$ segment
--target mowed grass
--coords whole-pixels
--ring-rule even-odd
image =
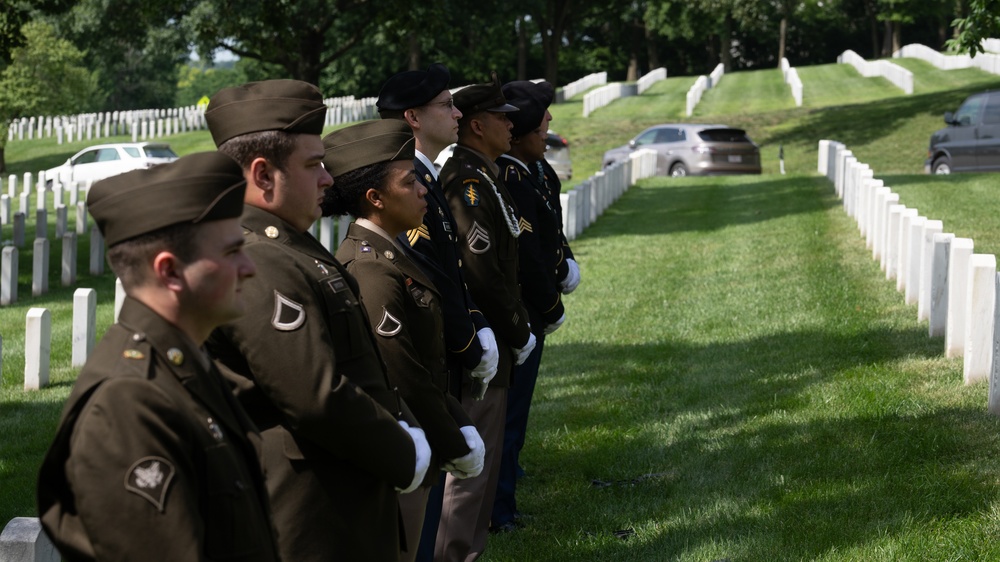
[[[1000,528],[997,473],[1000,462],[1000,422],[985,411],[987,386],[963,386],[960,361],[942,359],[942,340],[928,338],[914,311],[884,278],[824,178],[797,175],[782,177],[646,180],[628,193],[573,245],[584,277],[580,289],[566,297],[568,322],[547,340],[523,461],[529,474],[520,484],[519,504],[528,523],[516,533],[492,537],[484,561],[922,560],[988,560],[1000,557],[1000,546],[991,538]],[[623,540],[615,531],[635,532]]]

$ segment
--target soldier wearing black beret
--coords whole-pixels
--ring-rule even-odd
[[[239,222],[246,183],[239,166],[226,154],[200,152],[148,170],[133,171],[97,182],[88,194],[88,206],[109,247],[107,257],[127,292],[117,323],[110,328],[81,371],[63,411],[56,437],[42,464],[38,486],[38,508],[42,524],[65,560],[218,560],[272,561],[279,559],[259,458],[260,435],[201,347],[213,328],[240,315],[245,309],[240,287],[256,268],[242,249],[244,241]]]
[[[518,109],[506,102],[497,74],[493,71],[491,83],[470,85],[455,93],[454,102],[463,115],[459,123],[459,139],[453,155],[442,168],[441,180],[457,225],[459,244],[469,290],[494,332],[500,354],[498,372],[481,401],[470,400],[472,381],[467,381],[461,400],[483,437],[487,450],[484,474],[476,479],[459,480],[448,476],[446,484],[442,517],[436,543],[436,559],[463,560],[478,557],[485,548],[498,473],[508,390],[513,366],[525,361],[535,344],[535,336],[530,332],[528,314],[521,301],[517,269],[519,219],[512,200],[499,176],[495,160],[509,149],[512,124],[507,114]]]
[[[448,352],[448,365],[450,373],[450,392],[457,398],[461,398],[462,381],[471,377],[488,386],[496,374],[499,356],[495,336],[469,293],[463,271],[456,222],[444,193],[434,161],[440,152],[458,140],[458,121],[463,115],[454,105],[452,93],[447,89],[451,74],[443,64],[432,64],[427,71],[404,71],[393,76],[382,86],[377,103],[382,118],[403,120],[412,128],[415,139],[415,157],[413,161],[418,181],[426,187],[427,210],[420,225],[407,231],[401,238],[413,250],[407,254],[423,269],[440,293],[444,319],[444,334]],[[445,474],[441,472],[439,484],[431,490],[417,560],[428,561],[432,559],[441,512]]]
[[[237,395],[262,431],[268,486],[282,557],[286,560],[396,560],[401,549],[397,490],[411,492],[422,482],[430,461],[430,451],[422,431],[389,382],[353,277],[307,230],[320,215],[324,190],[332,185],[332,178],[323,165],[324,149],[321,137],[326,108],[317,88],[295,80],[275,80],[224,89],[212,97],[205,116],[220,151],[232,155],[241,165],[247,181],[246,207],[241,220],[246,239],[246,251],[260,267],[260,273],[242,289],[249,308],[247,315],[216,330],[208,344],[225,374],[236,384]]]
[[[524,443],[530,406],[537,377],[546,335],[558,329],[566,317],[557,273],[563,261],[561,230],[561,211],[558,205],[558,194],[553,195],[538,174],[540,164],[544,159],[549,122],[552,118],[548,108],[554,98],[554,88],[547,82],[515,81],[504,84],[502,91],[509,102],[520,110],[510,115],[513,126],[510,150],[497,160],[501,176],[518,209],[521,234],[518,239],[519,276],[523,301],[528,312],[537,344],[527,360],[515,368],[514,379],[508,398],[503,454],[491,521],[493,531],[513,530],[519,514],[515,499],[519,455]]]

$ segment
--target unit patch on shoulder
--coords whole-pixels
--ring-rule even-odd
[[[467,236],[467,241],[470,251],[477,255],[482,254],[488,251],[491,245],[489,232],[476,221],[474,221],[470,230]]]
[[[518,223],[519,227],[522,232],[533,232],[531,223],[522,217],[520,218]]]
[[[280,331],[292,331],[300,327],[305,323],[306,315],[303,305],[292,300],[275,290],[274,293],[274,310],[271,323],[274,328]]]
[[[381,336],[390,337],[394,336],[400,332],[402,328],[401,322],[393,316],[383,307],[383,315],[375,331]]]
[[[474,186],[469,184],[465,189],[463,196],[466,206],[471,207],[479,207],[480,198]],[[479,180],[476,180],[477,185]],[[471,180],[465,180],[468,181],[473,181]]]
[[[126,490],[136,494],[153,504],[162,514],[165,510],[165,502],[169,487],[175,474],[175,468],[167,459],[156,456],[150,456],[138,460],[130,467],[126,474],[124,483]]]

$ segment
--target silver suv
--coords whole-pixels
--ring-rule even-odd
[[[657,174],[674,176],[732,174],[761,174],[759,147],[747,137],[744,130],[716,124],[662,124],[644,130],[626,145],[606,151],[603,158],[604,168],[627,158],[631,152],[642,148],[655,150],[658,154],[657,163]]]

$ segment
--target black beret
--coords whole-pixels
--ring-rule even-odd
[[[400,111],[425,105],[447,88],[450,80],[450,72],[443,64],[435,63],[430,66],[427,71],[407,71],[398,73],[385,82],[381,90],[376,105],[379,110],[387,110]]]
[[[501,89],[501,84],[496,71],[491,71],[491,83],[469,85],[463,88],[454,94],[454,104],[466,117],[482,111],[500,112],[504,113],[518,111],[518,108],[508,104]]]
[[[551,104],[554,97],[554,88],[550,83],[543,81],[537,83],[530,81],[514,81],[503,85],[502,92],[510,104],[516,107],[520,110],[507,116],[513,124],[511,132],[512,137],[520,137],[532,131],[540,125],[547,109]]]
[[[332,176],[336,177],[353,170],[377,163],[402,160],[412,161],[415,156],[415,144],[413,132],[405,121],[392,119],[369,121],[339,129],[324,137],[325,155],[323,161],[325,167]]]
[[[172,162],[145,169],[135,170],[98,181],[90,189],[87,198],[87,205],[108,246],[169,226],[182,223],[198,223],[238,217],[242,214],[246,182],[240,165],[229,156],[218,152],[203,152],[185,156]]]
[[[271,130],[277,130],[291,133],[322,134],[327,108],[323,101],[321,92],[312,84],[295,80],[269,80],[258,82],[251,82],[240,86],[222,89],[212,97],[206,110],[205,117],[217,147],[233,137],[249,133]]]

